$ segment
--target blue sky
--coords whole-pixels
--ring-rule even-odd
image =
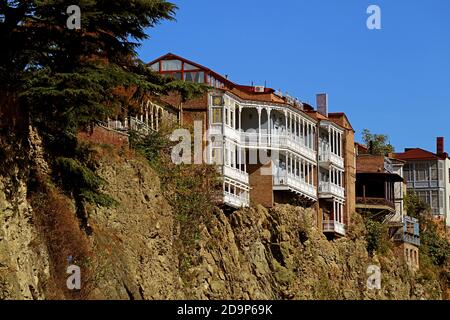
[[[421,147],[435,152],[435,137],[446,136],[446,150],[450,152],[450,0],[315,0],[227,0],[172,0],[179,8],[176,22],[164,22],[155,29],[149,30],[150,37],[139,50],[140,58],[147,62],[168,52],[180,55],[204,65],[241,84],[264,84],[297,97],[301,100],[315,104],[315,93],[328,92],[331,112],[343,111],[347,114],[359,138],[362,129],[367,128],[373,132],[387,134],[398,152],[407,147]],[[380,6],[382,15],[382,30],[367,30],[367,7],[372,4]]]

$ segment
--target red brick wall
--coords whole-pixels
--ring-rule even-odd
[[[384,156],[368,155],[360,155],[357,159],[357,171],[360,172],[371,172],[375,173],[380,172],[384,172]]]
[[[171,93],[168,95],[160,97],[163,101],[170,104],[178,109],[189,109],[206,110],[208,105],[208,93],[205,93],[198,97],[191,99],[187,101],[183,102],[181,98],[181,95],[176,93]]]
[[[104,144],[109,144],[114,145],[120,147],[124,146],[128,146],[129,143],[128,136],[124,134],[98,126],[94,126],[91,132],[86,132],[82,131],[77,134],[78,139],[83,140],[90,141],[95,143]]]
[[[270,162],[264,165],[260,164],[252,165],[247,166],[249,174],[249,180],[251,189],[250,192],[250,199],[253,204],[260,204],[270,209],[273,205],[274,200],[273,197],[273,179],[272,175],[261,175],[261,169],[266,167],[265,171],[271,170],[272,166],[271,160]]]

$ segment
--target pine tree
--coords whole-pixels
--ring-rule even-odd
[[[32,1],[0,0],[0,40],[3,47],[0,54],[0,138],[22,131],[25,138],[28,125],[36,127],[43,138],[45,147],[56,173],[71,179],[66,185],[70,192],[82,200],[101,202],[96,193],[101,184],[84,161],[86,157],[77,142],[76,133],[79,129],[113,114],[118,107],[132,108],[134,103],[145,95],[165,93],[176,90],[186,99],[205,90],[202,86],[162,77],[152,72],[138,59],[136,50],[140,42],[148,38],[148,30],[165,20],[174,20],[176,6],[164,0],[119,0],[115,1],[101,0],[36,0]],[[69,29],[66,24],[69,17],[67,7],[77,4],[81,10],[81,29]],[[123,92],[133,95],[127,99],[129,105],[124,105]],[[72,179],[80,179],[75,185]],[[19,128],[16,123],[23,123]]]

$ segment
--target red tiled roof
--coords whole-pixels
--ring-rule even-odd
[[[155,63],[162,60],[180,60],[184,62],[194,66],[207,72],[211,74],[222,82],[230,84],[234,86],[237,85],[218,73],[210,69],[195,62],[182,57],[174,54],[172,53],[168,53],[148,63],[147,65],[150,66]]]
[[[443,158],[443,156],[439,156],[436,154],[425,150],[420,148],[416,148],[412,149],[407,149],[405,152],[401,153],[395,153],[393,154],[394,158],[406,161],[409,160],[438,160]]]
[[[208,68],[195,62],[174,54],[172,53],[168,53],[146,64],[150,66],[155,63],[162,60],[170,60],[174,59],[179,60],[194,66],[213,76],[225,84],[225,88],[222,90],[226,90],[245,100],[250,100],[277,103],[287,105],[299,109],[299,108],[296,104],[289,101],[286,97],[282,97],[276,94],[274,89],[270,88],[264,88],[264,92],[255,92],[255,86],[242,85],[234,83],[227,78]],[[331,120],[339,126],[345,128],[340,124],[332,120],[334,118],[344,117],[351,128],[351,125],[346,116],[345,113],[329,113],[329,117],[324,116],[315,111],[313,106],[307,103],[302,102],[304,112],[308,115],[317,120]]]

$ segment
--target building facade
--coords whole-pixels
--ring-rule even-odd
[[[394,158],[392,156],[372,155],[365,146],[358,144],[356,146],[358,151],[357,160],[356,203],[357,211],[365,217],[381,222],[388,226],[388,235],[394,241],[395,247],[399,256],[403,257],[407,265],[413,270],[419,269],[419,250],[420,242],[419,223],[417,219],[408,216],[404,204],[404,198],[406,194],[406,181],[404,178],[404,170],[405,162]]]
[[[343,236],[350,221],[350,213],[354,210],[355,180],[355,164],[354,131],[345,115],[341,113],[328,113],[328,103],[326,94],[317,95],[317,111],[310,105],[266,87],[238,85],[209,69],[194,62],[172,54],[167,54],[148,64],[152,70],[166,76],[209,85],[210,89],[203,96],[183,102],[178,95],[172,94],[161,98],[179,110],[181,123],[186,126],[201,122],[201,128],[206,132],[204,144],[208,163],[217,165],[223,176],[223,204],[233,208],[247,207],[253,204],[260,204],[271,208],[274,204],[295,201],[317,210],[317,223],[329,236]]]
[[[448,228],[450,225],[450,161],[448,155],[444,150],[444,138],[437,138],[437,152],[435,153],[418,148],[411,148],[407,149],[402,153],[393,154],[396,158],[406,162],[404,169],[404,174],[407,181],[407,187],[408,191],[415,193],[419,198],[430,206],[432,213],[436,219],[445,223]]]

